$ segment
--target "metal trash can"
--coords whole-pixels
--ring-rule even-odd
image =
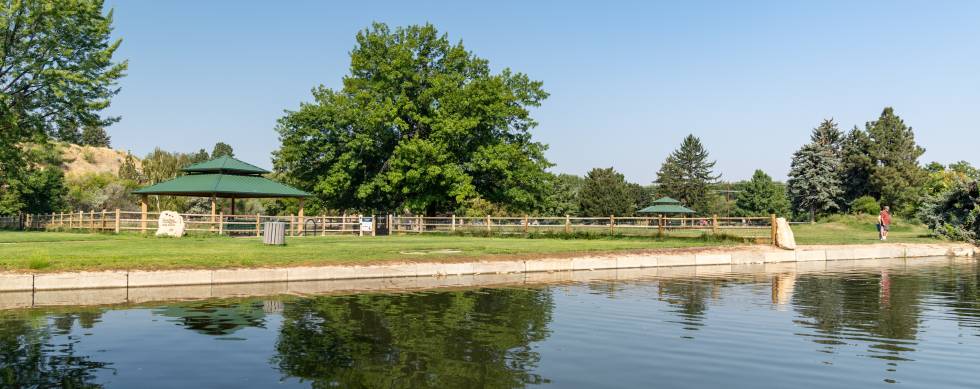
[[[285,223],[281,222],[264,222],[263,241],[264,244],[273,245],[285,245]]]

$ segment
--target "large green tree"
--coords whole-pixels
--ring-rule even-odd
[[[884,205],[890,205],[899,210],[909,210],[919,198],[921,194],[920,188],[925,183],[927,174],[920,165],[918,160],[926,150],[916,144],[912,128],[906,125],[902,119],[896,115],[891,107],[886,107],[877,121],[869,122],[866,126],[866,131],[873,142],[870,152],[875,162],[871,179],[872,187]]]
[[[830,147],[817,143],[810,143],[805,145],[793,155],[788,183],[788,189],[792,205],[795,211],[809,214],[811,221],[815,220],[816,214],[820,213],[836,211],[840,209],[838,201],[841,195],[841,188],[839,174],[840,163],[838,158]]]
[[[233,147],[223,142],[217,142],[214,147],[211,153],[210,158],[216,158],[224,156],[234,157],[234,151]]]
[[[760,216],[772,214],[783,215],[787,215],[790,209],[790,205],[784,186],[776,182],[767,174],[761,170],[756,170],[751,180],[739,184],[737,187],[739,191],[736,198],[736,213],[740,216]]]
[[[579,214],[588,217],[600,217],[613,215],[624,216],[632,216],[637,208],[637,191],[625,179],[624,175],[611,168],[595,168],[588,172],[578,194]]]
[[[52,135],[74,140],[80,137],[79,130],[88,127],[105,127],[119,119],[101,114],[113,96],[118,93],[117,80],[123,77],[127,62],[113,62],[113,55],[121,41],[110,39],[112,13],[104,14],[102,0],[0,0],[0,196],[8,198],[14,195],[12,183],[28,181],[30,163],[24,150],[24,143],[43,143]]]
[[[918,160],[925,150],[916,144],[913,131],[894,111],[892,107],[886,107],[877,120],[866,123],[864,130],[854,129],[848,135],[843,144],[843,179],[846,189],[845,200],[849,202],[861,196],[871,196],[879,199],[883,205],[889,205],[900,211],[911,212],[922,194],[922,186],[926,183],[928,174],[920,165]]]
[[[466,50],[462,43],[453,43],[431,25],[416,25],[393,29],[378,23],[358,33],[351,57],[350,74],[344,78],[340,91],[321,86],[313,90],[314,101],[282,116],[277,127],[282,145],[274,156],[275,167],[294,184],[315,194],[328,207],[338,209],[409,211],[430,214],[452,211],[473,199],[481,199],[517,211],[530,211],[541,205],[549,187],[544,145],[533,141],[530,132],[537,124],[528,111],[547,97],[541,83],[507,69],[493,74],[487,61]]]
[[[695,210],[703,213],[707,211],[711,198],[710,187],[721,177],[712,173],[716,162],[709,160],[709,154],[698,137],[689,134],[683,141],[679,149],[675,150],[665,161],[657,174],[657,179],[659,195],[675,198]]]

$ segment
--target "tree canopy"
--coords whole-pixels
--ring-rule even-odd
[[[537,126],[528,109],[539,105],[548,96],[540,82],[506,68],[498,73],[491,72],[488,61],[466,50],[461,42],[453,43],[430,24],[391,29],[386,24],[377,23],[357,34],[355,47],[351,52],[350,74],[345,77],[340,91],[321,86],[313,89],[313,102],[305,103],[279,120],[277,128],[282,145],[274,156],[275,167],[293,184],[312,193],[332,209],[409,211],[430,214],[455,210],[472,199],[482,199],[516,211],[535,210],[548,191],[546,168],[551,165],[544,157],[545,146],[532,140],[530,130]]]
[[[790,205],[785,188],[781,185],[772,180],[772,178],[762,170],[756,170],[751,180],[738,185],[739,191],[736,200],[736,213],[740,216],[762,216],[772,214],[784,216],[789,213]]]
[[[119,119],[101,114],[119,90],[116,83],[124,74],[128,62],[113,62],[113,56],[121,41],[110,39],[113,12],[104,15],[102,0],[36,0],[32,1],[2,0],[0,6],[0,120],[0,195],[9,198],[15,195],[11,182],[23,182],[40,179],[34,172],[25,172],[29,155],[22,150],[23,143],[43,143],[51,136],[78,139],[80,129],[91,127],[105,127]],[[23,200],[8,203],[26,204]]]
[[[836,211],[840,209],[838,201],[841,194],[841,187],[839,177],[839,160],[830,147],[814,142],[805,145],[793,155],[788,183],[788,189],[793,207],[796,211],[808,213],[812,222],[817,213]]]
[[[596,168],[589,171],[584,180],[578,194],[579,214],[588,217],[598,217],[614,215],[623,216],[632,216],[637,209],[637,192],[625,179],[624,175],[611,168]]]
[[[663,164],[657,175],[658,190],[660,195],[671,197],[678,200],[697,211],[706,212],[712,199],[708,189],[721,177],[712,172],[716,161],[709,161],[709,154],[700,140],[692,134],[686,137],[679,148],[670,154]]]

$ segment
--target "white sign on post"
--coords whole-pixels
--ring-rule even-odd
[[[362,236],[365,233],[371,233],[373,230],[373,218],[371,217],[362,217],[360,220],[360,231]]]
[[[155,235],[158,236],[163,236],[180,237],[184,235],[185,231],[185,224],[183,219],[177,212],[171,211],[162,211],[158,220],[158,229]]]

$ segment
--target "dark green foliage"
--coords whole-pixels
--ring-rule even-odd
[[[793,155],[788,183],[788,190],[793,209],[798,212],[809,214],[811,221],[815,219],[817,213],[822,213],[836,211],[840,209],[837,201],[841,194],[841,187],[838,174],[839,162],[831,148],[817,143],[811,143],[804,146]]]
[[[579,215],[589,217],[598,217],[614,215],[625,216],[630,216],[634,214],[637,208],[635,193],[625,179],[624,175],[611,168],[595,168],[588,172],[578,196]]]
[[[841,182],[843,189],[843,202],[848,203],[859,197],[871,194],[873,192],[871,181],[875,163],[870,153],[872,142],[868,134],[855,126],[846,136],[841,149]]]
[[[584,184],[584,179],[580,176],[562,173],[564,174],[553,175],[549,178],[552,188],[547,195],[541,211],[543,215],[548,216],[579,215],[579,206],[578,199],[579,193]]]
[[[699,139],[693,135],[688,135],[683,141],[679,149],[675,150],[666,160],[657,174],[658,192],[659,196],[668,196],[680,201],[687,206],[702,213],[706,212],[712,200],[709,191],[710,186],[719,179],[721,175],[715,175],[712,170],[715,165],[714,161],[709,161],[709,154]]]
[[[0,214],[15,214],[19,212],[30,213],[48,213],[61,210],[64,206],[64,196],[66,191],[60,153],[53,144],[46,143],[39,145],[32,145],[21,150],[25,161],[31,168],[10,176],[4,181],[0,181]]]
[[[46,144],[49,135],[79,141],[78,129],[90,126],[106,126],[119,119],[100,116],[118,90],[116,83],[126,69],[126,62],[113,63],[112,56],[121,41],[110,41],[112,16],[102,14],[103,2],[98,0],[81,0],[69,2],[58,0],[6,1],[0,1],[0,116],[0,194],[5,205],[2,212],[26,211],[15,207],[37,202],[17,197],[47,187],[56,188],[57,174],[35,171],[21,147],[27,143]],[[37,193],[38,198],[55,198],[55,193]],[[43,206],[34,209],[47,209]]]
[[[885,107],[878,120],[866,123],[865,130],[853,129],[844,142],[842,177],[846,189],[845,200],[849,202],[859,197],[867,195],[880,199],[883,205],[891,205],[896,211],[906,214],[911,213],[922,193],[921,189],[927,180],[927,174],[920,166],[918,160],[925,150],[916,144],[912,128],[907,126],[894,112],[891,107]]]
[[[110,147],[110,137],[103,127],[86,127],[81,134],[80,144],[89,146],[102,147]]]
[[[488,61],[469,53],[461,43],[454,44],[431,25],[391,29],[379,23],[357,34],[355,48],[350,52],[351,66],[340,91],[320,86],[313,90],[313,103],[305,103],[280,119],[277,127],[282,145],[274,155],[275,170],[283,172],[290,183],[315,194],[329,209],[405,211],[432,214],[454,211],[479,198],[513,212],[528,212],[540,207],[549,190],[545,146],[532,140],[530,130],[537,126],[528,109],[539,105],[547,96],[541,83],[507,69],[492,74]]]
[[[743,183],[737,186],[739,192],[736,199],[736,214],[739,216],[763,216],[772,214],[776,214],[782,216],[788,216],[790,208],[790,204],[786,193],[786,189],[781,185],[773,181],[771,177],[761,170],[756,170],[751,180]]]
[[[907,126],[894,112],[891,107],[886,107],[877,121],[871,122],[866,125],[866,130],[873,141],[870,153],[874,159],[875,163],[871,180],[872,187],[878,193],[882,203],[886,205],[892,205],[896,210],[909,211],[921,194],[919,189],[925,181],[926,176],[917,159],[926,151],[916,144],[912,128]]]
[[[919,216],[936,235],[950,239],[977,243],[980,235],[980,189],[978,189],[978,181],[968,183],[959,182],[949,192],[928,197],[920,209]]]
[[[876,198],[869,196],[863,196],[852,201],[849,207],[851,212],[857,214],[874,215],[878,215],[881,210],[881,206]]]
[[[839,129],[837,123],[832,119],[825,119],[818,127],[814,128],[811,134],[811,142],[828,147],[835,151],[835,153],[839,153],[842,147],[845,137],[844,133]]]
[[[221,142],[216,143],[210,156],[211,159],[218,158],[223,156],[234,157],[234,151],[231,145]]]

